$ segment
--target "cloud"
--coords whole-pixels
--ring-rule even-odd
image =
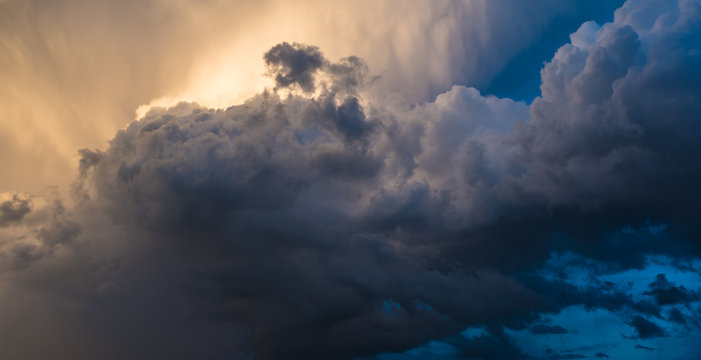
[[[409,193],[396,193],[382,185],[383,178],[395,176],[370,145],[371,141],[387,141],[369,125],[380,120],[366,114],[355,98],[337,99],[333,91],[312,99],[293,96],[284,101],[274,94],[262,94],[243,105],[216,112],[187,103],[169,110],[156,110],[118,134],[90,171],[97,193],[93,200],[121,224],[126,232],[149,240],[135,247],[145,252],[172,249],[168,254],[160,254],[157,267],[165,271],[173,264],[181,272],[192,273],[193,279],[176,279],[176,289],[189,291],[193,315],[244,325],[249,333],[243,345],[260,359],[290,357],[349,358],[373,354],[381,350],[403,350],[432,338],[448,336],[470,322],[499,318],[520,308],[523,303],[537,304],[538,300],[517,282],[490,270],[475,269],[477,273],[443,273],[421,266],[421,252],[411,248],[401,250],[402,229],[412,218],[429,216],[431,209],[442,210],[440,204],[419,205],[418,214],[404,214],[395,206],[406,208],[404,196],[411,196],[422,202],[428,194],[418,185]],[[390,299],[398,304],[398,314],[387,314],[381,305]],[[155,266],[150,261],[140,264],[132,259],[130,268]],[[509,299],[522,298],[522,304],[515,308]],[[416,301],[431,305],[430,309],[416,305]],[[441,295],[449,292],[456,295],[449,299]],[[351,165],[339,167],[339,160]],[[413,333],[407,339],[405,329]]]
[[[564,328],[530,326],[542,315],[574,305],[615,311],[636,306],[630,294],[605,281],[585,287],[537,275],[552,252],[571,251],[607,264],[609,271],[643,267],[649,254],[696,256],[699,194],[694,190],[701,172],[694,156],[699,150],[697,118],[700,109],[695,23],[697,2],[682,2],[664,11],[633,0],[617,12],[613,24],[583,26],[542,70],[542,96],[531,104],[482,95],[477,89],[456,85],[429,102],[407,106],[372,97],[368,66],[356,56],[331,61],[314,46],[282,42],[264,55],[277,86],[223,110],[186,102],[167,108],[156,108],[118,132],[104,150],[81,150],[73,207],[55,199],[35,208],[15,199],[2,204],[2,217],[18,229],[1,233],[8,293],[26,293],[33,302],[25,306],[14,297],[2,299],[13,313],[29,317],[36,306],[52,305],[16,331],[15,337],[29,336],[37,328],[65,328],[57,342],[50,342],[40,351],[21,342],[0,351],[1,357],[64,358],[81,348],[73,339],[83,339],[82,358],[222,358],[247,355],[256,358],[351,359],[407,350],[435,339],[449,339],[465,358],[528,358],[504,331],[504,327],[561,332]],[[680,288],[661,277],[648,290],[660,305],[678,303]],[[638,315],[630,322],[641,339],[666,335],[664,328]],[[486,326],[487,333],[470,339],[457,335],[468,326]]]
[[[22,220],[23,217],[31,211],[28,199],[23,199],[16,195],[14,195],[11,200],[4,201],[0,203],[0,227],[10,226],[13,223],[17,223]]]
[[[581,359],[589,357],[587,356],[582,354],[574,353],[570,353],[568,354],[557,354],[549,356],[548,359],[558,360],[567,359]]]
[[[298,44],[291,45],[285,42],[275,46],[264,55],[266,65],[273,76],[278,87],[289,87],[296,84],[305,92],[314,92],[314,73],[324,65],[324,59],[318,48],[311,46],[306,46]]]
[[[523,353],[513,342],[511,338],[505,334],[503,328],[495,325],[487,328],[485,333],[471,338],[460,337],[456,338],[450,342],[459,352],[462,359],[526,359],[530,358],[527,354]]]
[[[690,303],[688,302],[698,299],[694,292],[687,289],[683,286],[677,286],[673,283],[668,281],[664,274],[658,274],[655,281],[649,284],[649,290],[643,294],[653,297],[659,305],[667,305],[683,303]]]
[[[22,267],[27,270],[8,269],[8,276],[23,278],[19,284],[30,292],[41,291],[47,284],[74,300],[77,312],[94,314],[84,323],[73,324],[67,334],[90,337],[92,343],[107,344],[85,356],[117,357],[132,356],[172,357],[185,338],[203,339],[201,344],[183,353],[182,357],[227,356],[234,346],[261,359],[287,357],[351,358],[407,349],[431,339],[450,336],[469,323],[499,319],[541,302],[517,281],[488,268],[446,273],[431,268],[422,248],[426,241],[405,245],[405,226],[414,219],[431,219],[433,210],[446,211],[441,203],[431,199],[426,185],[413,180],[407,189],[396,189],[389,180],[401,180],[415,165],[400,152],[390,161],[380,152],[419,145],[420,139],[395,137],[402,130],[391,115],[366,109],[355,94],[360,80],[353,78],[348,64],[361,64],[347,59],[323,66],[309,84],[342,74],[314,98],[292,94],[285,99],[267,91],[242,104],[221,111],[186,102],[169,109],[155,109],[117,134],[105,151],[82,150],[78,186],[74,187],[78,203],[57,227],[37,225],[10,241],[20,244],[30,234],[37,235],[36,255]],[[477,105],[476,110],[491,116],[503,104],[522,111],[524,106],[494,99],[484,102],[475,91],[457,87],[447,104]],[[134,327],[152,334],[148,346],[132,347]],[[455,121],[453,114],[444,121],[439,108],[429,107],[424,114],[436,113],[432,122]],[[477,134],[485,127],[478,116],[464,131]],[[395,314],[384,311],[383,304],[390,300],[398,306]],[[62,323],[72,316],[65,308],[55,310]],[[420,208],[413,209],[405,202],[414,198]],[[429,220],[424,231],[430,235],[435,225]],[[121,349],[111,354],[101,354],[107,348]],[[7,348],[8,354],[30,350]],[[510,300],[521,299],[517,307]]]
[[[529,196],[519,202],[541,203],[543,207],[563,209],[556,213],[571,211],[577,214],[572,221],[563,219],[558,226],[563,227],[572,224],[570,235],[576,238],[589,238],[576,246],[587,255],[622,262],[641,263],[635,252],[614,250],[627,234],[613,235],[622,223],[643,224],[646,219],[654,219],[669,225],[666,230],[675,233],[675,227],[698,223],[694,202],[686,199],[698,197],[689,180],[698,176],[700,169],[692,165],[689,155],[698,152],[698,128],[693,114],[699,110],[699,89],[688,80],[700,74],[693,64],[697,55],[692,39],[696,2],[681,3],[668,13],[658,13],[658,8],[630,1],[616,13],[616,21],[606,24],[592,34],[592,27],[586,23],[572,38],[596,36],[596,41],[583,46],[580,41],[563,46],[542,70],[542,96],[534,101],[531,107],[531,121],[520,126],[513,138],[520,147],[519,154],[522,171],[513,175],[518,193]],[[638,239],[641,251],[664,251],[679,253],[681,249],[674,245],[645,240],[649,235],[660,236],[642,229],[633,232]],[[655,29],[631,26],[626,19],[634,8],[636,13],[666,21]],[[585,217],[588,229],[573,224]],[[591,239],[611,238],[600,249],[601,242]]]
[[[640,316],[636,316],[631,319],[630,325],[634,327],[637,333],[637,336],[641,339],[645,339],[659,337],[667,336],[667,332],[663,328],[656,324]]]
[[[539,335],[546,334],[566,334],[570,331],[561,326],[557,325],[552,326],[543,324],[539,324],[531,327],[530,328],[531,333]]]
[[[690,325],[692,324],[699,328],[698,318],[694,314],[688,315],[676,308],[672,308],[668,313],[666,319],[673,324],[682,325],[685,329],[690,330]]]
[[[417,4],[396,0],[379,3],[371,0],[333,2],[314,0],[293,3],[279,0],[239,1],[148,1],[70,0],[56,2],[43,0],[10,0],[0,3],[0,38],[4,49],[0,54],[0,75],[7,85],[0,94],[0,115],[4,120],[0,135],[0,160],[11,169],[0,180],[1,188],[35,192],[49,186],[69,187],[76,164],[75,149],[100,147],[131,120],[138,106],[148,104],[175,105],[179,100],[196,101],[211,107],[223,107],[241,103],[268,85],[260,56],[272,46],[283,41],[314,44],[335,58],[351,54],[361,56],[384,80],[372,95],[410,103],[429,100],[454,84],[476,84],[487,81],[516,53],[538,39],[549,23],[586,5],[584,0],[538,0],[533,7],[511,0],[443,0]]]
[[[638,345],[635,346],[635,349],[639,349],[649,351],[653,351],[657,349],[650,347],[638,344]]]

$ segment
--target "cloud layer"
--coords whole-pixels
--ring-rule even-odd
[[[629,0],[608,24],[585,23],[542,69],[542,95],[531,104],[481,95],[476,89],[457,85],[430,101],[407,107],[372,96],[377,80],[359,57],[330,60],[315,46],[281,42],[263,55],[275,86],[239,105],[217,110],[190,103],[153,110],[116,134],[105,150],[82,150],[78,177],[72,190],[77,205],[67,207],[51,196],[11,197],[0,203],[1,331],[16,341],[0,350],[2,358],[256,358],[351,359],[407,350],[434,339],[447,339],[466,358],[516,358],[528,356],[512,343],[504,327],[545,334],[568,332],[564,327],[535,324],[541,315],[579,304],[594,309],[640,309],[629,321],[641,339],[668,335],[667,331],[648,318],[658,307],[696,301],[696,293],[659,276],[646,293],[656,302],[647,307],[608,283],[579,287],[539,273],[553,252],[574,252],[603,264],[602,273],[643,267],[648,255],[667,255],[681,260],[699,256],[699,194],[695,186],[701,179],[698,115],[701,111],[701,69],[699,65],[701,2]],[[486,333],[469,340],[458,333],[473,325],[486,326]]]
[[[292,2],[275,0],[200,1],[180,0],[115,1],[107,0],[5,0],[0,3],[0,74],[6,85],[0,89],[0,161],[11,169],[0,178],[0,190],[38,191],[52,185],[69,186],[76,162],[75,149],[103,147],[116,131],[127,125],[139,105],[154,103],[174,105],[177,99],[196,101],[211,107],[223,107],[240,103],[267,85],[261,75],[266,71],[259,57],[271,47],[283,41],[315,44],[336,59],[351,54],[362,57],[384,80],[375,87],[373,96],[408,102],[427,101],[455,84],[479,84],[489,81],[511,57],[537,39],[553,19],[573,13],[590,2],[582,0],[539,0],[531,7],[514,0],[442,0],[413,4],[402,1],[329,1],[313,0]]]

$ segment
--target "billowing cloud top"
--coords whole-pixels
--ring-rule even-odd
[[[582,286],[546,274],[562,253],[592,265],[595,276],[644,268],[651,256],[666,256],[679,262],[698,258],[701,166],[696,158],[701,149],[700,1],[628,1],[607,24],[585,23],[541,70],[541,95],[531,104],[484,95],[472,87],[455,86],[430,101],[408,107],[374,97],[372,87],[380,80],[360,57],[329,60],[317,46],[281,42],[262,56],[276,86],[224,110],[184,102],[170,108],[155,108],[117,133],[104,150],[82,150],[78,177],[72,189],[76,205],[67,206],[49,196],[9,195],[0,202],[1,330],[11,341],[0,349],[3,358],[157,358],[352,359],[408,350],[442,338],[464,358],[527,358],[504,329],[528,330],[533,335],[569,334],[568,326],[537,323],[544,316],[573,306],[626,312],[634,340],[669,336],[653,317],[669,310],[668,321],[681,329],[695,321],[694,315],[672,306],[699,306],[696,291],[655,275],[640,301],[612,283],[598,281]],[[469,326],[484,326],[486,332],[470,339],[459,334]],[[592,357],[609,357],[603,352],[592,352]]]

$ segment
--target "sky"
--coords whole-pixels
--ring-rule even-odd
[[[701,0],[437,0],[433,1],[127,0],[0,0],[0,263],[0,359],[337,359],[341,360],[498,359],[696,359],[701,345],[701,166],[697,159],[701,144]]]

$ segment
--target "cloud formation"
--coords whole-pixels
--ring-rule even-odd
[[[158,358],[351,359],[407,350],[433,339],[449,339],[464,358],[524,358],[528,356],[512,342],[504,328],[563,334],[565,328],[533,325],[540,315],[575,305],[612,310],[638,306],[626,292],[604,281],[584,288],[537,273],[554,251],[571,251],[607,265],[603,272],[643,267],[648,255],[698,256],[699,195],[695,186],[701,179],[698,115],[701,111],[698,25],[701,6],[699,1],[661,2],[629,0],[608,25],[584,24],[542,69],[542,95],[531,104],[481,95],[474,87],[454,86],[431,101],[408,107],[373,99],[370,69],[358,56],[331,61],[315,46],[281,42],[263,55],[276,86],[226,110],[184,102],[169,108],[155,108],[117,133],[104,150],[81,150],[74,206],[15,197],[0,204],[2,283],[3,334],[13,328],[14,343],[0,350],[1,357],[44,358]],[[661,307],[695,300],[695,292],[672,284],[662,274],[645,293]],[[639,314],[629,321],[641,340],[666,335],[666,330]],[[475,324],[487,328],[483,335],[468,339],[457,334]],[[40,350],[27,342],[31,334],[45,345]]]
[[[239,104],[269,84],[261,75],[266,71],[259,56],[282,41],[314,44],[336,59],[351,54],[364,58],[383,81],[375,87],[373,96],[409,103],[429,100],[455,84],[479,85],[490,80],[511,57],[538,39],[554,19],[574,13],[591,2],[583,0],[538,0],[530,6],[514,0],[442,0],[411,4],[401,0],[379,2],[370,0],[336,1],[309,0],[293,2],[278,0],[197,1],[185,0],[112,1],[108,0],[5,0],[0,3],[0,74],[6,85],[0,91],[0,161],[11,169],[0,178],[2,190],[39,191],[47,186],[69,187],[75,169],[77,148],[102,148],[118,129],[125,127],[133,119],[135,109],[144,104],[173,105],[182,98],[216,108]]]

